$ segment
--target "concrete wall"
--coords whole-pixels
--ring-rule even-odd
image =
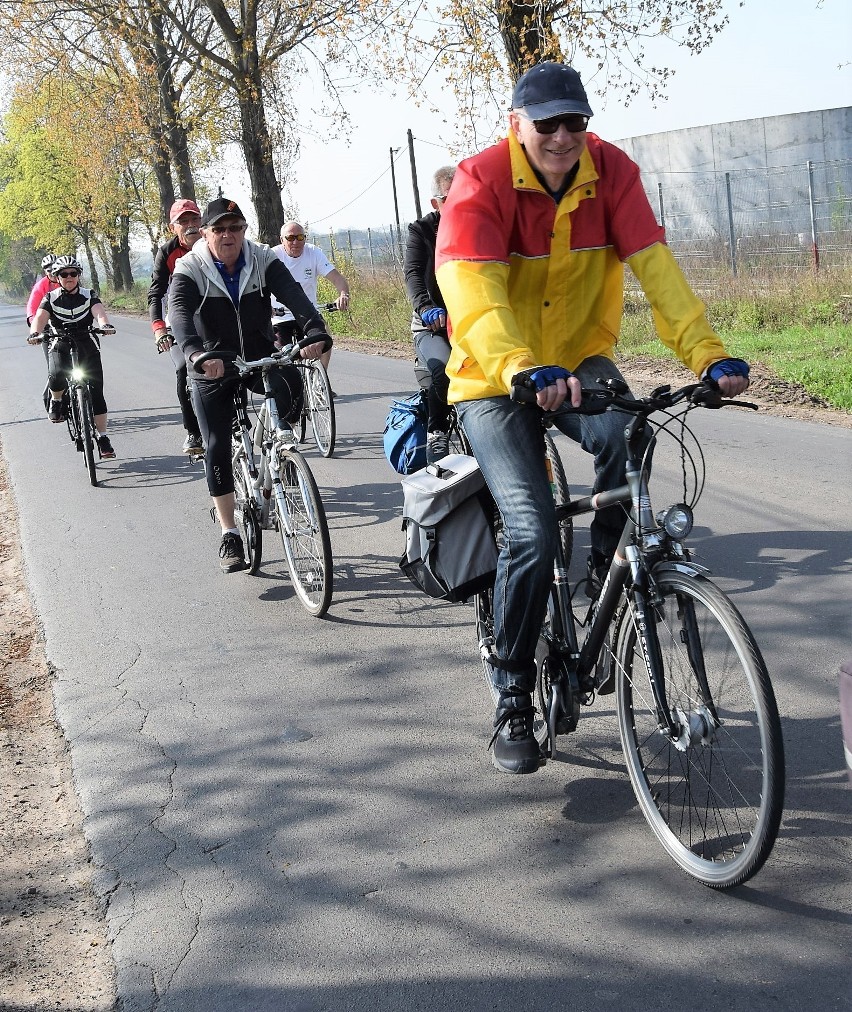
[[[675,172],[715,172],[806,164],[808,160],[819,162],[852,158],[852,106],[834,109],[731,122],[645,135],[616,141],[639,165],[646,179],[657,174]]]

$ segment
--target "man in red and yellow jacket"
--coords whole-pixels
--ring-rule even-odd
[[[535,649],[545,610],[555,548],[553,502],[545,469],[540,424],[532,410],[509,399],[513,384],[534,388],[539,407],[554,411],[567,399],[578,407],[581,387],[593,387],[600,378],[621,378],[613,360],[623,309],[623,264],[629,264],[651,305],[660,338],[698,375],[710,374],[726,396],[735,396],[748,386],[748,364],[729,357],[670,252],[642,187],[638,168],[623,151],[586,131],[592,112],[578,73],[564,64],[542,63],[528,70],[514,87],[507,139],[459,165],[441,218],[436,249],[436,274],[450,318],[452,350],[447,369],[449,391],[503,519],[505,543],[501,550],[494,596],[495,640],[492,662],[501,692],[492,757],[498,770],[523,774],[539,768],[539,754],[532,728]],[[595,492],[624,484],[623,417],[610,412],[597,416],[563,415],[556,424],[595,457]],[[590,575],[607,567],[623,527],[623,511],[618,506],[596,513],[591,532]]]

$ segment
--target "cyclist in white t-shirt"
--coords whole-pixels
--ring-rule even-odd
[[[305,229],[297,221],[289,221],[282,226],[280,234],[282,243],[273,247],[273,251],[287,267],[294,278],[301,286],[313,304],[317,306],[317,284],[319,276],[327,278],[338,290],[337,308],[342,311],[348,309],[350,296],[348,282],[329,260],[319,247],[307,241]],[[273,298],[276,337],[282,342],[290,342],[296,327],[292,314]],[[328,370],[330,350],[321,355],[321,362]]]

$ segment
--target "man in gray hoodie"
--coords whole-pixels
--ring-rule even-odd
[[[201,220],[202,239],[176,263],[170,291],[170,319],[173,335],[190,365],[200,353],[222,351],[248,360],[267,356],[275,351],[272,334],[270,297],[274,294],[293,314],[305,335],[316,340],[301,351],[304,358],[318,358],[332,343],[323,319],[271,247],[245,239],[246,219],[236,203],[221,197],[209,203]],[[227,574],[245,568],[244,547],[236,525],[231,448],[235,376],[226,373],[225,359],[211,358],[200,364],[201,375],[193,370],[193,404],[206,445],[206,478],[223,534],[219,552],[221,569]],[[302,384],[298,369],[292,365],[270,373],[281,419],[298,418],[302,402]],[[258,375],[251,388],[262,392],[262,380]]]

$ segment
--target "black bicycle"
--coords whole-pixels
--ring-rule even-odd
[[[684,542],[693,527],[693,509],[703,489],[703,459],[697,437],[686,424],[686,415],[697,407],[756,406],[723,398],[705,382],[673,390],[662,386],[646,398],[632,398],[623,383],[609,380],[604,388],[584,391],[580,413],[624,412],[627,461],[624,486],[572,502],[555,487],[557,521],[562,525],[574,517],[623,503],[627,517],[617,550],[598,594],[581,618],[572,608],[563,526],[557,548],[551,592],[537,652],[535,731],[544,760],[556,757],[556,738],[576,729],[582,707],[591,705],[597,696],[615,692],[618,727],[629,776],[641,810],[666,852],[688,873],[710,887],[722,889],[743,883],[760,869],[772,850],[782,817],[785,773],[781,725],[769,675],[757,644],[742,615],[692,558]],[[641,449],[655,411],[667,417],[653,432],[652,447],[662,432],[672,434],[680,447],[683,470],[693,481],[691,498],[653,514],[649,493],[649,455]],[[476,597],[476,626],[483,666],[496,705],[498,695],[488,660],[494,643],[491,591]]]
[[[71,356],[71,367],[67,374],[67,386],[63,396],[63,409],[70,437],[78,452],[82,452],[86,469],[92,486],[98,487],[95,454],[96,448],[99,461],[101,456],[97,438],[91,394],[85,372],[80,360],[80,346],[83,341],[97,340],[101,336],[115,333],[114,329],[87,328],[83,330],[70,326],[51,324],[49,330],[38,336],[33,335],[27,342],[33,344],[47,344],[59,339],[69,347]]]

